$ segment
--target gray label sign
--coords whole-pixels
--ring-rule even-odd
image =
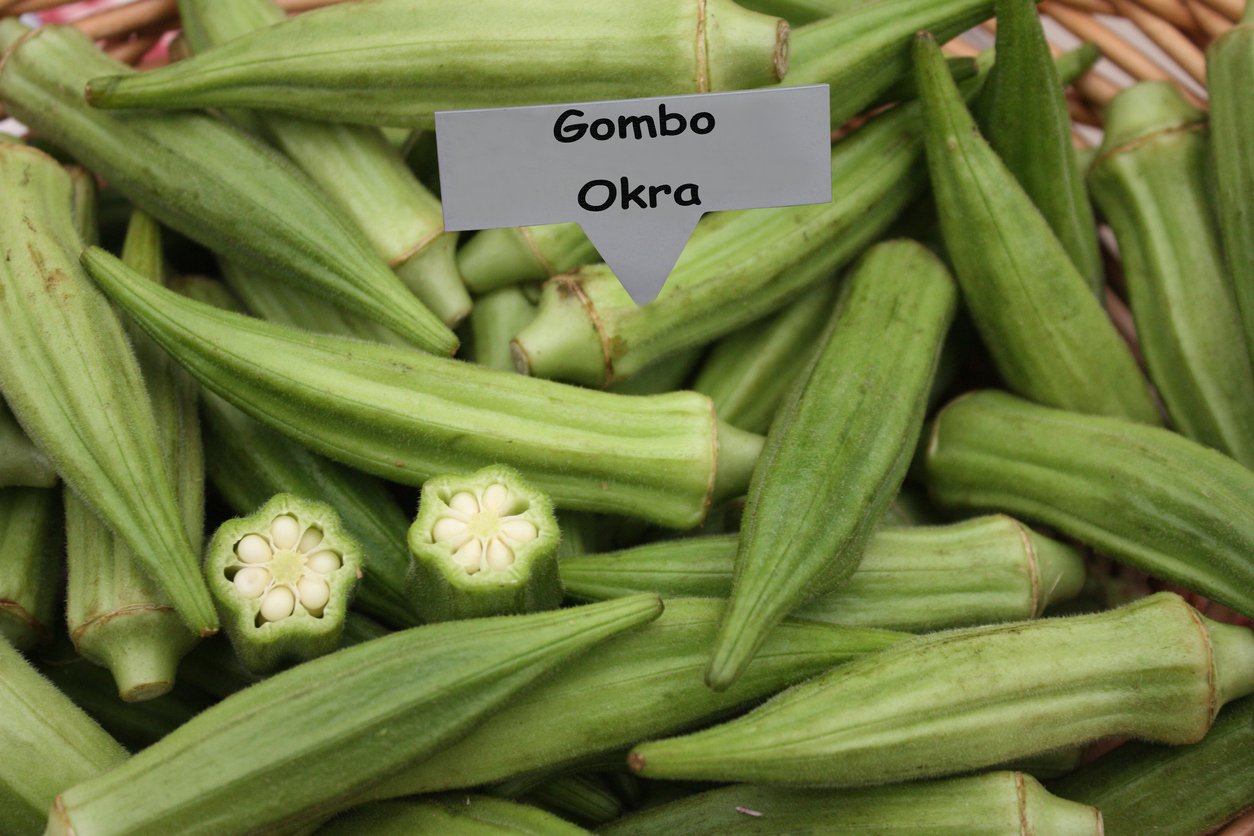
[[[828,85],[810,86],[568,104],[435,112],[445,229],[454,231],[577,221],[634,300],[641,305],[656,298],[702,214],[708,211],[825,203],[831,201],[829,99]]]

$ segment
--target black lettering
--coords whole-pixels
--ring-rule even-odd
[[[625,210],[630,208],[633,202],[641,208],[646,208],[646,202],[639,196],[646,190],[644,185],[638,186],[633,189],[629,188],[629,183],[627,177],[621,177],[621,207]]]
[[[627,138],[629,129],[633,130],[637,140],[642,139],[644,132],[641,127],[647,128],[648,135],[655,139],[657,135],[656,125],[652,116],[620,116],[618,120],[618,129],[620,137]]]
[[[598,212],[608,209],[615,201],[617,195],[615,187],[611,181],[599,179],[590,181],[581,188],[578,197],[579,206],[588,211]],[[599,186],[604,188],[608,191],[605,201],[599,205],[594,205],[588,202],[588,194],[590,190]],[[627,180],[623,179],[624,185]]]
[[[657,208],[657,198],[659,194],[671,194],[671,187],[668,185],[661,185],[659,186],[649,186],[649,204],[651,208]]]
[[[614,136],[615,130],[614,124],[610,119],[602,118],[592,122],[590,128],[590,135],[597,140],[606,140]]]
[[[563,112],[559,117],[554,126],[554,134],[556,141],[564,143],[571,143],[580,139],[587,132],[587,126],[582,123],[566,127],[566,121],[572,117],[580,117],[584,115],[582,111],[575,109],[570,109]]]
[[[664,103],[659,106],[660,131],[662,136],[674,136],[682,133],[687,126],[687,122],[683,115],[676,113],[669,113]],[[672,129],[668,129],[668,124],[672,119],[678,123],[678,127]]]
[[[677,204],[683,206],[701,205],[701,201],[698,193],[698,186],[695,184],[687,183],[679,186],[675,191],[674,196]],[[685,197],[686,190],[690,196]]]
[[[699,112],[693,116],[689,122],[689,127],[695,134],[707,134],[714,128],[715,122],[713,115],[708,112]],[[703,122],[705,127],[699,126],[699,122]]]

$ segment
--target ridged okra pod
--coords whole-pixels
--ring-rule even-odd
[[[1009,517],[995,515],[947,525],[879,529],[869,541],[857,571],[835,591],[821,595],[790,614],[796,618],[836,624],[918,632],[1039,617],[1048,605],[1071,599],[1079,593],[1085,577],[1083,561],[1073,549],[1039,535]],[[598,600],[649,591],[668,599],[677,596],[726,597],[730,590],[738,539],[737,534],[665,540],[615,552],[563,558],[558,565],[567,596],[582,600]]]
[[[179,660],[199,638],[185,627],[171,602],[150,576],[146,562],[109,529],[103,520],[68,490],[64,498],[66,522],[66,626],[75,647],[82,656],[112,671],[118,696],[126,702],[150,700],[168,692],[173,685]],[[132,326],[130,332],[154,414],[163,464],[175,480],[175,496],[187,538],[199,555],[203,537],[204,457],[197,408],[196,383],[151,340]],[[131,215],[122,251],[122,259],[150,282],[163,283],[164,267],[159,225],[138,210]]]
[[[463,318],[472,306],[455,264],[456,233],[444,234],[440,203],[408,168],[398,149],[376,128],[317,122],[276,114],[255,113],[245,118],[247,127],[254,127],[306,172],[363,232],[379,256],[390,265],[425,305],[450,327]],[[270,0],[181,0],[179,6],[182,34],[196,54],[228,41],[285,20],[286,14]]]
[[[430,128],[434,111],[642,97],[757,87],[783,79],[788,67],[788,25],[782,20],[744,10],[728,0],[637,0],[589,5],[579,0],[547,0],[542,4],[520,4],[511,0],[486,0],[467,6],[452,6],[439,0],[373,0],[350,7],[321,9],[227,42],[184,62],[129,78],[106,72],[88,86],[88,98],[95,106],[185,108],[237,106],[342,122]]]
[[[1085,183],[1077,165],[1071,125],[1063,88],[1034,0],[997,0],[996,60],[977,102],[977,114],[984,136],[1047,222],[1080,273],[1100,300],[1104,283],[1097,228]]]
[[[836,15],[843,14],[870,5],[882,2],[882,0],[747,0],[741,3],[744,7],[767,14],[776,15],[789,21],[792,26],[799,26]]]
[[[1122,562],[1205,595],[1254,618],[1254,473],[1231,459],[1171,432],[1118,419],[1087,416],[1041,407],[1001,392],[987,391],[964,396],[945,407],[934,423],[926,454],[926,481],[934,499],[946,506],[999,510],[1048,524]]]
[[[107,294],[206,386],[247,413],[317,451],[394,481],[418,484],[437,474],[471,472],[494,462],[512,466],[560,507],[635,515],[671,527],[693,527],[701,522],[711,501],[743,491],[761,448],[761,439],[718,421],[707,398],[691,392],[637,398],[589,391],[411,351],[332,336],[311,335],[211,307],[138,280],[122,264],[100,249],[89,249],[82,258]]]
[[[1206,115],[1189,104],[1171,82],[1143,82],[1120,91],[1107,109],[1103,144],[1088,176],[1093,195],[1116,236],[1139,343],[1150,376],[1176,429],[1187,437],[1226,453],[1248,467],[1254,467],[1254,369],[1244,343],[1239,313],[1224,255],[1220,230],[1211,205],[1210,156]]]
[[[416,628],[364,643],[297,666],[226,698],[116,769],[66,790],[58,797],[48,824],[48,834],[207,834],[272,832],[306,826],[354,805],[375,786],[402,767],[439,751],[487,716],[496,716],[532,682],[611,636],[656,618],[662,609],[656,597],[642,597],[537,615],[490,618]]]
[[[646,777],[757,782],[815,786],[860,786],[949,775],[984,768],[1017,758],[1117,735],[1177,744],[1202,740],[1221,705],[1254,691],[1254,634],[1247,628],[1206,620],[1174,593],[1160,593],[1115,610],[1092,615],[962,629],[916,637],[786,691],[745,716],[693,734],[636,746],[628,760],[633,769]]]
[[[362,571],[361,546],[345,532],[334,509],[322,502],[279,493],[250,515],[230,520],[217,529],[206,550],[204,572],[234,650],[246,668],[255,673],[264,673],[328,653],[338,646],[343,629],[350,595]]]
[[[514,362],[510,344],[513,337],[535,317],[537,307],[522,286],[504,286],[476,298],[470,317],[472,359],[477,364],[504,371],[514,371]]]
[[[848,833],[928,832],[929,836],[1079,836],[1102,836],[1102,814],[1096,808],[1066,800],[1050,793],[1034,777],[1018,772],[994,772],[975,776],[870,788],[835,790],[800,789],[757,785],[736,785],[708,791],[621,819],[597,831],[604,836],[643,836],[662,833],[682,833],[691,836],[719,836],[723,834]]]
[[[667,354],[706,343],[775,311],[852,259],[885,230],[922,184],[919,108],[911,104],[882,115],[832,147],[832,202],[827,204],[718,213],[702,219],[658,298],[645,306],[636,306],[621,292],[602,298],[588,287],[616,281],[602,264],[548,282],[535,320],[515,338],[516,365],[529,374],[600,387],[633,375]]]
[[[57,492],[44,488],[9,487],[0,489],[0,637],[20,650],[27,650],[47,638],[55,616],[54,607],[59,594],[61,541]]]
[[[1210,832],[1254,804],[1254,697],[1246,697],[1224,708],[1203,740],[1186,746],[1169,746],[1132,741],[1123,745],[1050,785],[1052,791],[1065,798],[1101,808],[1108,836],[1139,836],[1150,832],[1164,836],[1187,836]]]
[[[481,294],[506,286],[531,281],[543,281],[599,260],[599,254],[577,223],[560,223],[525,227],[481,230],[458,251],[458,265],[465,283],[473,292]]]
[[[945,244],[962,290],[964,303],[1008,388],[1041,403],[1088,413],[1120,416],[1148,423],[1159,423],[1158,413],[1133,356],[1047,222],[988,143],[979,134],[954,85],[935,41],[924,34],[915,41],[916,68],[927,121],[927,158]]]
[[[902,641],[904,634],[841,627],[787,619],[769,637],[740,680],[723,693],[707,689],[701,676],[722,604],[715,600],[671,599],[660,619],[635,633],[615,639],[567,667],[483,721],[459,743],[400,774],[373,793],[380,798],[477,786],[540,770],[548,771],[592,755],[619,751],[640,740],[705,723],[830,668]]]
[[[437,833],[443,836],[483,836],[487,833],[524,836],[587,836],[588,831],[553,814],[529,805],[487,795],[456,794],[419,799],[377,802],[356,808],[336,818],[317,831],[318,836],[411,836],[416,833]]]
[[[0,487],[22,487],[51,488],[58,482],[57,474],[45,457],[23,432],[4,400],[0,397]]]
[[[0,95],[10,113],[79,160],[159,221],[216,251],[228,254],[265,272],[268,279],[294,282],[388,327],[421,348],[450,355],[456,347],[456,338],[400,281],[376,255],[362,233],[344,218],[326,195],[281,154],[222,121],[202,113],[152,114],[140,112],[110,113],[90,107],[83,99],[83,86],[93,75],[131,71],[99,50],[86,36],[71,27],[43,26],[31,31],[14,19],[0,20],[0,49],[6,51],[0,69]]]
[[[1247,2],[1243,20],[1212,43],[1207,50],[1206,63],[1210,110],[1215,189],[1226,255],[1243,324],[1247,349],[1254,361],[1254,146],[1249,139],[1254,133],[1254,111],[1249,98],[1250,85],[1254,78],[1254,5]]]
[[[900,486],[922,427],[929,393],[943,342],[957,306],[957,288],[943,263],[922,245],[904,239],[879,244],[866,254],[847,279],[816,356],[799,378],[773,423],[750,486],[743,518],[731,590],[705,679],[718,690],[733,682],[772,627],[791,611],[844,583],[857,569],[870,538]]]
[[[574,774],[570,775],[557,775],[546,778],[518,797],[522,800],[558,815],[567,820],[593,826],[601,825],[621,816],[623,812],[623,804],[595,774]]]
[[[159,431],[137,361],[116,314],[79,266],[80,240],[71,216],[72,184],[64,169],[47,155],[22,145],[0,145],[0,178],[6,198],[0,214],[0,241],[7,257],[2,268],[5,291],[0,297],[0,389],[24,428],[58,470],[68,487],[98,514],[136,554],[188,626],[198,634],[216,631],[217,618],[198,570],[199,561],[177,503],[173,478],[161,449]]]
[[[720,340],[708,354],[692,386],[694,390],[709,396],[721,418],[731,424],[747,431],[765,434],[787,392],[817,350],[814,338],[830,317],[838,286],[835,281],[818,281],[786,307],[764,319],[747,325]]]
[[[43,677],[7,642],[0,638],[0,746],[5,754],[0,760],[0,831],[16,836],[39,833],[57,794],[75,784],[93,777],[126,760],[127,752],[68,698]]]
[[[558,526],[549,498],[526,483],[517,472],[502,466],[491,466],[468,476],[441,476],[423,484],[417,516],[409,530],[408,541],[412,562],[410,578],[416,610],[425,621],[441,621],[556,609],[561,604],[562,589],[557,566]]]

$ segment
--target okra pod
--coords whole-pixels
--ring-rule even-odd
[[[458,267],[468,288],[477,293],[484,293],[510,285],[530,281],[543,281],[599,260],[598,252],[577,223],[562,223],[517,228],[505,228],[480,231],[461,248],[458,254]]]
[[[838,285],[833,281],[818,281],[787,307],[765,319],[745,326],[720,340],[706,358],[691,388],[710,397],[721,419],[746,431],[762,433],[766,432],[789,388],[817,350],[814,339],[830,316]]]
[[[833,202],[826,204],[717,213],[702,219],[658,298],[645,306],[634,306],[623,292],[606,294],[595,287],[616,280],[603,264],[549,281],[535,320],[515,338],[515,362],[521,372],[601,387],[629,377],[671,352],[707,343],[776,310],[859,254],[870,242],[878,238],[922,184],[919,108],[908,104],[883,115],[834,145],[831,158]]]
[[[556,609],[561,604],[562,589],[557,566],[558,525],[549,498],[525,482],[515,470],[494,465],[469,476],[441,476],[427,481],[422,488],[418,513],[407,537],[412,559],[410,579],[416,610],[425,621],[432,622]]]
[[[743,491],[761,448],[761,438],[717,421],[707,398],[690,392],[638,398],[588,391],[410,351],[337,337],[307,334],[211,307],[136,279],[126,267],[100,249],[88,249],[83,260],[107,294],[210,389],[246,412],[315,450],[394,481],[416,484],[441,473],[469,473],[493,462],[512,466],[560,507],[635,515],[672,527],[695,527],[712,501]]]
[[[492,618],[414,628],[348,648],[277,674],[218,703],[117,768],[59,794],[48,822],[47,834],[120,834],[269,832],[311,824],[351,806],[403,766],[438,752],[487,716],[496,716],[532,682],[611,636],[654,619],[661,611],[660,601],[650,595],[615,602],[534,615]]]
[[[614,393],[636,395],[660,394],[686,388],[685,384],[690,380],[695,369],[705,354],[705,346],[694,346],[666,355],[627,379],[610,384],[606,390]]]
[[[185,108],[237,106],[342,122],[430,128],[434,111],[627,98],[740,89],[776,82],[787,73],[789,30],[785,21],[742,9],[728,0],[640,0],[589,5],[578,0],[546,0],[542,5],[486,0],[470,6],[452,6],[439,0],[372,0],[349,7],[321,9],[243,36],[165,68],[132,76],[100,71],[88,86],[88,99],[94,106]]]
[[[998,510],[1048,524],[1122,562],[1199,592],[1254,618],[1254,500],[1254,473],[1231,459],[1171,432],[1118,419],[1087,416],[1037,406],[1001,392],[987,391],[964,396],[945,407],[935,421],[926,453],[926,479],[933,498],[947,506]]]
[[[0,238],[9,257],[2,267],[6,292],[0,298],[0,389],[24,428],[58,470],[68,487],[96,512],[136,554],[190,629],[204,636],[217,630],[217,618],[198,570],[199,562],[177,503],[174,482],[161,450],[159,431],[137,361],[115,312],[79,266],[80,240],[71,216],[72,182],[62,167],[43,153],[24,146],[0,144],[0,179],[6,199],[0,211]]]
[[[731,591],[705,679],[712,688],[723,689],[735,679],[776,622],[820,594],[837,589],[856,571],[870,538],[904,479],[914,445],[921,431],[929,393],[943,342],[957,306],[957,288],[943,263],[922,245],[904,239],[873,246],[849,275],[816,357],[801,375],[773,424],[750,486],[742,522]]]
[[[396,331],[415,345],[437,353],[452,354],[457,339],[378,258],[361,232],[345,219],[322,191],[278,152],[220,120],[199,113],[149,114],[141,112],[111,113],[90,107],[82,98],[86,79],[102,73],[131,72],[126,66],[106,56],[88,37],[71,27],[44,25],[32,31],[11,17],[0,22],[0,49],[6,51],[0,69],[0,93],[10,114],[66,150],[159,221],[218,252],[225,252],[265,273],[268,279],[294,282]]]
[[[1088,413],[1120,416],[1152,424],[1159,423],[1159,415],[1131,353],[1040,212],[987,142],[980,137],[946,69],[941,52],[932,37],[922,34],[915,42],[916,69],[927,120],[927,158],[945,244],[963,292],[964,302],[1003,379],[1012,390],[1045,404]]]
[[[279,493],[250,515],[228,521],[217,529],[206,550],[204,572],[234,650],[246,668],[255,673],[267,673],[281,667],[329,653],[339,644],[351,592],[361,574],[361,546],[345,532],[334,509],[322,502]]]
[[[1254,369],[1244,343],[1239,312],[1225,261],[1218,223],[1211,208],[1210,151],[1205,114],[1188,103],[1173,83],[1142,82],[1119,92],[1107,110],[1103,144],[1088,176],[1093,195],[1116,236],[1139,344],[1151,378],[1176,429],[1183,435],[1226,453],[1248,467],[1254,467]]]
[[[57,484],[58,476],[45,457],[29,439],[18,424],[4,400],[0,397],[0,487],[19,487],[50,488]]]
[[[61,538],[59,529],[57,496],[54,490],[40,488],[11,487],[0,489],[0,637],[19,650],[27,650],[50,637],[56,600],[59,596]]]
[[[1048,605],[1073,598],[1079,593],[1085,577],[1084,564],[1075,550],[1037,534],[1011,518],[997,514],[948,525],[879,529],[869,541],[860,566],[845,584],[792,612],[791,617],[842,625],[918,632],[1039,617]],[[647,591],[669,598],[676,596],[726,597],[730,589],[738,535],[723,535],[666,540],[616,552],[562,558],[559,566],[566,595],[581,600],[599,600]]]
[[[542,769],[551,771],[594,754],[617,752],[638,741],[707,722],[821,672],[904,639],[903,633],[850,628],[786,619],[768,639],[741,679],[723,693],[707,689],[701,677],[722,605],[718,600],[674,599],[666,602],[666,611],[656,622],[634,633],[620,637],[570,665],[485,720],[466,737],[443,752],[406,770],[378,789],[373,797],[382,798],[478,786]]]
[[[1254,804],[1254,782],[1249,779],[1254,770],[1254,697],[1246,697],[1222,709],[1205,739],[1187,746],[1166,746],[1135,741],[1127,743],[1049,786],[1059,796],[1101,808],[1108,836],[1136,836],[1147,833],[1176,836],[1208,833]]]
[[[1083,178],[1078,174],[1072,128],[1062,85],[1034,0],[997,0],[996,60],[977,102],[977,114],[983,135],[1048,223],[1074,265],[1100,300],[1103,292],[1104,278],[1095,220]]]
[[[600,826],[621,816],[623,812],[622,802],[594,775],[557,775],[544,780],[521,796],[521,800],[567,819],[591,826]]]
[[[860,789],[832,790],[801,789],[755,785],[736,785],[709,791],[615,821],[597,831],[604,836],[643,836],[661,833],[682,833],[691,836],[719,836],[723,834],[850,833],[928,832],[929,836],[1083,836],[1102,836],[1102,814],[1098,809],[1054,796],[1031,776],[1018,772],[994,772],[981,775]]]
[[[633,769],[646,777],[742,781],[814,786],[860,786],[949,775],[983,768],[1013,759],[1111,736],[1127,736],[1173,744],[1193,743],[1203,738],[1220,706],[1254,691],[1254,634],[1247,628],[1207,620],[1174,593],[1159,593],[1118,609],[1092,615],[962,629],[916,637],[792,688],[739,719],[692,734],[637,746],[628,758]]]
[[[1206,51],[1206,67],[1210,108],[1215,190],[1226,256],[1244,329],[1247,351],[1254,360],[1254,150],[1249,139],[1254,133],[1254,109],[1250,106],[1249,91],[1254,75],[1254,4],[1247,3],[1242,21],[1214,41]]]
[[[0,744],[5,754],[0,760],[0,830],[7,834],[39,833],[57,794],[71,786],[110,769],[126,759],[126,751],[88,716],[35,670],[23,657],[4,640],[0,638]]]
[[[334,819],[318,831],[319,836],[410,836],[416,833],[438,833],[444,836],[482,836],[486,833],[525,836],[587,836],[588,831],[538,808],[493,796],[456,794],[418,799],[377,802],[355,808]]]
[[[470,318],[472,358],[475,363],[503,371],[514,371],[514,365],[510,342],[517,333],[535,317],[536,305],[521,286],[505,286],[478,297],[471,312]]]
[[[88,660],[108,668],[114,676],[118,697],[127,702],[151,700],[168,692],[173,685],[179,660],[199,638],[183,624],[171,601],[151,578],[144,561],[72,492],[66,491],[64,499],[66,523],[66,625],[76,650]],[[159,447],[166,469],[175,479],[175,497],[187,537],[198,554],[203,537],[204,455],[197,412],[196,383],[143,333],[131,328],[131,335],[156,421]],[[159,226],[148,216],[136,210],[129,221],[122,254],[123,260],[148,280],[161,285],[164,272]]]
[[[781,17],[789,21],[792,26],[799,26],[882,2],[882,0],[746,0],[740,5],[752,10]]]

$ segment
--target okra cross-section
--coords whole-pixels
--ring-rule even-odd
[[[423,487],[419,512],[409,534],[414,592],[418,614],[429,621],[537,611],[559,607],[562,595],[556,560],[559,531],[549,498],[527,485],[517,473],[506,467],[488,467],[469,477],[445,476],[429,480]]]
[[[361,573],[360,547],[341,527],[339,517],[329,505],[280,493],[251,516],[230,521],[221,526],[211,542],[205,568],[207,579],[226,626],[227,634],[241,660],[249,669],[263,673],[287,662],[312,658],[334,650],[344,623],[348,597]]]

